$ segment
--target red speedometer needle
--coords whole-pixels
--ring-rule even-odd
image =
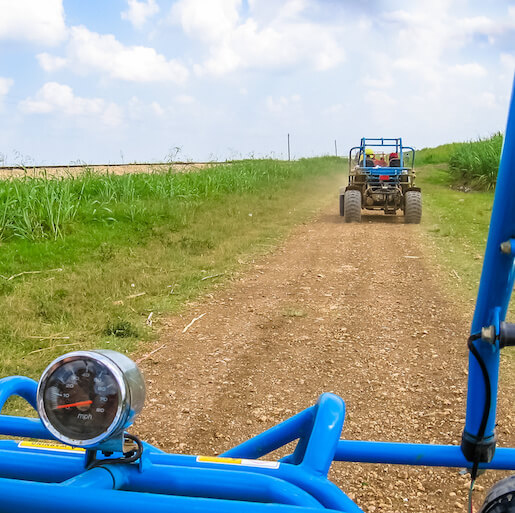
[[[92,404],[93,401],[91,400],[83,400],[85,401],[81,401],[67,404],[60,405],[55,408],[56,409],[68,408],[73,407],[83,406],[87,405]]]

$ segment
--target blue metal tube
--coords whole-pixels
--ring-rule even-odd
[[[189,467],[176,467],[161,465],[152,465],[141,474],[136,466],[123,466],[117,470],[125,472],[126,482],[122,489],[133,491],[187,496],[237,500],[242,501],[277,503],[311,507],[321,507],[320,503],[310,494],[287,481],[271,476],[243,470],[212,469]]]
[[[512,93],[505,137],[498,176],[487,244],[475,311],[471,328],[471,334],[480,333],[481,328],[495,323],[494,309],[499,308],[499,321],[504,321],[515,279],[513,255],[500,252],[500,244],[515,235],[515,203],[513,195],[515,188],[515,82]],[[496,411],[499,359],[499,346],[476,340],[474,344],[486,366],[491,386],[491,405],[485,430],[482,440],[477,439],[482,419],[486,395],[484,380],[479,364],[473,354],[469,354],[469,366],[466,422],[463,437],[462,449],[467,453],[467,442],[491,441],[493,448],[495,448],[494,432]],[[500,328],[496,325],[497,334]],[[493,455],[493,450],[487,457]]]
[[[335,454],[334,461],[342,461],[368,463],[400,464],[405,465],[451,467],[464,468],[470,467],[470,463],[464,457],[459,446],[422,444],[412,444],[381,442],[374,442],[350,440],[340,440]],[[494,458],[488,463],[481,463],[478,468],[484,468],[502,470],[515,470],[515,448],[497,448]]]
[[[301,465],[308,471],[326,476],[332,463],[334,454],[340,438],[345,416],[345,405],[342,399],[335,395],[328,393],[324,393],[319,398],[317,402],[317,408],[308,444],[306,446],[305,452]]]
[[[316,406],[312,406],[277,425],[250,439],[232,448],[221,455],[223,457],[243,458],[256,459],[267,454],[300,437],[303,431],[305,424],[311,420],[314,414]]]
[[[295,485],[309,493],[319,501],[325,508],[334,509],[351,513],[362,513],[362,510],[342,492],[339,488],[322,476],[315,476],[312,472],[308,472],[299,465],[280,464],[278,468],[273,469],[256,467],[248,470],[253,473],[273,475],[273,477],[284,480]],[[197,461],[195,456],[154,453],[152,452],[146,455],[153,464],[166,465],[177,465],[207,468],[215,468],[220,469],[221,464],[202,461]],[[241,465],[224,464],[223,466],[229,470],[241,470]]]
[[[44,426],[39,418],[18,417],[7,415],[0,415],[0,435],[8,435],[12,436],[34,438],[50,440],[55,440],[55,438]]]
[[[18,447],[18,442],[10,440],[2,440],[0,443],[0,476],[9,478],[29,480],[45,482],[60,482],[70,478],[84,471],[85,458],[84,453],[79,453],[75,454],[62,451],[49,451],[38,449],[22,449]]]
[[[164,495],[101,489],[86,495],[73,486],[67,486],[29,482],[7,479],[0,479],[0,507],[1,511],[13,513],[32,511],[37,508],[38,513],[68,513],[71,509],[76,513],[90,513],[94,511],[100,513],[140,513],[145,510],[154,513],[198,513],[208,511],[216,513],[239,513],[243,511],[253,513],[311,513],[320,512],[320,508],[224,500],[193,497],[168,496]],[[351,513],[362,510],[346,510]],[[333,512],[343,510],[328,510]]]
[[[13,395],[17,395],[23,398],[35,409],[37,409],[37,402],[36,398],[37,392],[37,382],[29,378],[21,376],[11,376],[0,379],[0,412],[5,404],[5,403],[8,398]]]
[[[98,489],[117,489],[121,488],[123,484],[127,481],[120,479],[120,473],[116,472],[117,480],[109,469],[104,467],[97,467],[82,473],[67,480],[61,483],[60,486],[71,486],[79,488],[95,488],[95,492]]]

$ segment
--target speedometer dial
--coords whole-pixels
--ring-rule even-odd
[[[54,436],[65,443],[87,447],[94,446],[125,427],[141,409],[144,397],[144,387],[143,380],[135,364],[125,356],[113,351],[79,351],[62,356],[54,361],[44,372],[38,388],[38,408],[42,422]]]

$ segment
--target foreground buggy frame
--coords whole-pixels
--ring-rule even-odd
[[[96,449],[83,450],[51,443],[0,440],[0,512],[121,512],[195,512],[207,510],[217,512],[313,512],[323,510],[357,513],[362,511],[347,495],[328,480],[327,475],[333,461],[470,468],[474,478],[479,469],[515,470],[515,448],[496,448],[495,427],[499,354],[502,347],[515,344],[515,326],[504,322],[515,278],[515,199],[512,192],[515,188],[515,98],[513,95],[476,308],[471,329],[466,423],[461,446],[375,442],[340,439],[345,413],[344,401],[334,394],[323,394],[315,405],[217,457],[203,457],[165,453],[148,444],[142,444],[138,458],[96,459]],[[0,415],[0,435],[54,440],[40,419]],[[21,396],[36,408],[37,382],[24,377],[16,376],[0,380],[0,408],[11,395]],[[257,459],[295,440],[297,444],[292,453],[277,462]],[[514,493],[513,485],[510,494],[503,494],[504,487],[492,500],[498,503]],[[512,511],[493,508],[489,512]]]
[[[415,186],[415,173],[414,168],[415,152],[413,148],[403,145],[402,138],[362,138],[359,146],[351,148],[349,152],[349,172],[348,185],[340,189],[339,196],[340,215],[344,217],[346,222],[361,222],[361,209],[374,210],[382,210],[386,214],[396,214],[397,210],[404,211],[406,223],[420,223],[422,211],[421,194],[421,189]],[[373,159],[366,154],[366,150],[372,150],[377,158]],[[397,158],[388,158],[389,152],[397,154]]]

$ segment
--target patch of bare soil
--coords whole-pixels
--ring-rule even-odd
[[[31,177],[41,177],[62,178],[76,176],[86,171],[90,171],[100,174],[110,174],[119,175],[133,173],[145,173],[164,172],[170,169],[178,173],[183,172],[189,172],[201,169],[212,164],[204,163],[178,163],[176,164],[129,164],[125,165],[121,164],[109,165],[77,165],[63,166],[11,167],[0,167],[0,179],[22,178],[26,176]]]
[[[418,226],[404,225],[400,216],[365,215],[362,224],[344,224],[332,207],[314,221],[296,228],[286,242],[274,253],[253,263],[227,286],[189,306],[183,314],[167,320],[156,348],[165,345],[142,363],[148,386],[147,406],[134,428],[144,439],[170,452],[211,455],[220,453],[315,403],[320,393],[331,391],[341,396],[348,407],[342,438],[451,444],[459,444],[464,423],[467,368],[466,340],[473,306],[451,299],[444,291],[430,249]],[[334,463],[329,477],[367,512],[465,511],[469,480],[453,469]],[[499,406],[498,435],[503,445],[514,445],[512,388],[504,387]],[[490,472],[479,479],[474,502],[478,505],[491,483],[506,474]],[[204,314],[202,318],[183,331],[192,319]]]

